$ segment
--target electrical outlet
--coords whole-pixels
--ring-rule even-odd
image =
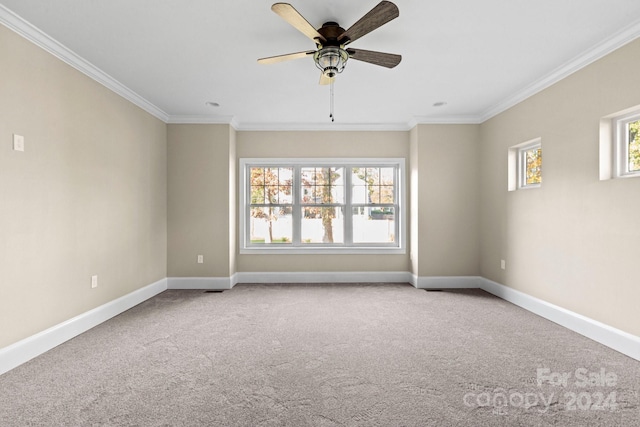
[[[24,151],[24,137],[20,135],[14,134],[13,135],[13,149],[16,151]]]
[[[500,265],[501,263],[501,268],[502,270],[506,270],[506,262],[505,260],[501,260]]]
[[[98,286],[98,277],[97,275],[93,275],[91,278],[91,288],[97,288]]]
[[[198,255],[197,258],[197,262],[198,264],[202,264],[204,263],[204,259],[203,255]]]

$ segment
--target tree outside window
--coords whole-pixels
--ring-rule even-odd
[[[334,234],[334,229],[339,228],[342,224],[344,197],[343,168],[337,167],[303,167],[301,171],[303,222],[302,243],[318,243],[314,238],[313,227],[314,219],[320,219],[323,232],[322,243],[343,243],[343,233]]]
[[[539,147],[527,150],[524,152],[525,162],[525,185],[530,185],[541,184],[542,180],[542,149]]]
[[[291,215],[293,168],[265,167],[252,167],[250,173],[251,199],[251,239],[252,243],[284,243],[291,242],[291,225],[281,227],[278,233],[274,236],[274,226],[278,221],[285,222]],[[260,225],[267,224],[267,234],[260,231]]]

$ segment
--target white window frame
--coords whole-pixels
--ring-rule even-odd
[[[407,213],[406,198],[406,171],[404,158],[240,158],[239,163],[239,254],[402,254],[406,254],[406,217]],[[305,167],[343,167],[347,170],[352,167],[392,167],[397,168],[395,188],[396,201],[394,207],[396,211],[395,217],[396,237],[396,242],[390,243],[375,243],[357,244],[351,241],[350,209],[356,204],[352,204],[351,199],[350,174],[345,172],[345,230],[344,243],[320,244],[300,243],[299,219],[294,218],[304,205],[301,202],[301,183],[294,181],[293,195],[294,227],[292,244],[263,245],[252,244],[248,241],[250,221],[250,181],[249,176],[251,167],[294,167],[294,176],[299,176],[300,168]]]
[[[526,183],[526,152],[535,149],[542,149],[542,138],[536,138],[510,147],[508,151],[508,191],[537,188],[541,188],[541,183],[529,184]]]
[[[541,186],[541,183],[535,183],[527,184],[527,160],[526,155],[528,151],[535,150],[542,150],[541,140],[539,139],[534,142],[519,148],[518,153],[518,175],[519,187],[520,189],[527,188],[536,188]]]
[[[629,124],[640,120],[640,109],[630,113],[614,117],[612,121],[612,128],[614,133],[613,138],[613,155],[614,163],[613,168],[615,177],[618,178],[640,177],[640,171],[629,171],[629,153],[628,126]]]

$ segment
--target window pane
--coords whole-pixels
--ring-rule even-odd
[[[629,157],[628,159],[629,163],[629,172],[635,172],[640,171],[640,120],[636,121],[628,124],[629,139],[628,140],[629,145],[628,149]]]
[[[250,242],[253,244],[276,244],[291,243],[292,239],[292,208],[288,207],[272,206],[268,207],[259,207],[250,209]]]
[[[358,204],[364,204],[368,203],[367,187],[366,182],[366,168],[353,168],[352,171],[352,202]]]
[[[353,228],[353,239],[354,243],[391,243],[395,242],[395,212],[394,208],[360,207],[362,208],[353,208],[352,212]]]
[[[264,188],[261,186],[251,186],[251,204],[263,204],[264,202]]]
[[[307,204],[340,204],[344,203],[344,184],[343,178],[344,172],[343,168],[327,168],[305,167],[301,169],[302,197],[302,203]]]
[[[394,187],[392,186],[381,186],[380,189],[380,202],[384,204],[393,204],[394,202]]]
[[[380,168],[380,185],[393,185],[394,179],[394,168]]]
[[[310,244],[321,243],[344,243],[344,228],[343,209],[340,207],[307,207],[302,209],[301,232],[301,239],[302,243]]]
[[[278,204],[279,202],[279,187],[276,185],[269,185],[264,187],[265,195],[265,199],[264,203],[269,204]]]
[[[533,148],[525,151],[525,171],[526,175],[525,184],[528,185],[536,184],[540,184],[542,180],[541,174],[542,152],[541,148]]]
[[[279,184],[283,186],[291,186],[293,181],[293,168],[278,168],[277,167]]]

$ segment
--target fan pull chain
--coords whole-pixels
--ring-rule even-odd
[[[332,79],[330,83],[330,117],[332,122],[334,122],[334,80],[336,79]]]

